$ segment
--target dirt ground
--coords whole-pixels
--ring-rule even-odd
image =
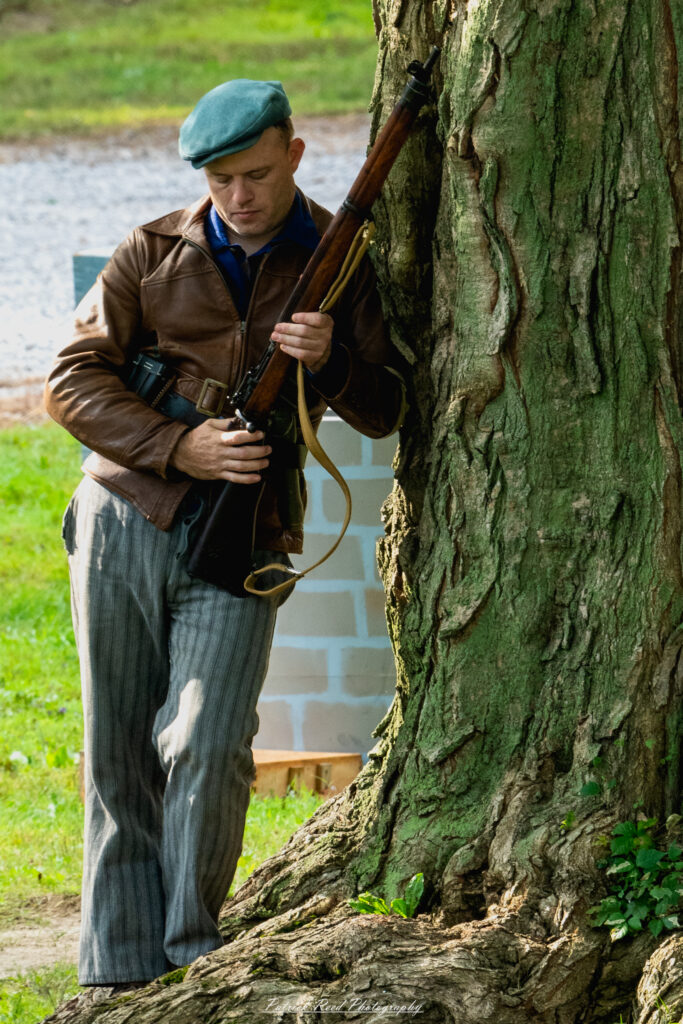
[[[44,379],[33,377],[20,382],[4,383],[0,381],[0,428],[10,427],[26,423],[37,423],[45,421],[49,418],[44,408],[42,395]]]
[[[33,970],[41,970],[57,963],[77,963],[78,939],[80,920],[80,898],[76,896],[53,896],[49,895],[40,900],[31,901],[24,905],[11,923],[0,925],[0,979],[15,976]]]

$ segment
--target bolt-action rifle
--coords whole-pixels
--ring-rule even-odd
[[[420,110],[429,97],[429,78],[440,51],[434,46],[426,62],[413,61],[408,68],[410,78],[400,98],[378,137],[348,194],[313,253],[277,322],[289,322],[294,313],[317,311],[338,275],[348,251],[360,229],[370,217],[370,212]],[[248,596],[243,583],[251,570],[255,516],[264,485],[263,481],[253,484],[224,482],[190,555],[187,569],[192,576],[226,589],[236,596]],[[230,401],[249,432],[267,429],[270,415],[294,361],[271,339],[260,361],[248,371]],[[297,582],[294,574],[290,583]]]

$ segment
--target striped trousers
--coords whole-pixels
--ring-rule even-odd
[[[79,981],[84,985],[150,980],[223,944],[216,921],[240,855],[253,771],[251,742],[258,727],[256,704],[266,672],[276,617],[277,600],[252,597],[241,599],[189,577],[184,569],[187,546],[200,510],[181,516],[169,533],[157,530],[127,502],[85,477],[65,511],[63,535],[69,559],[73,619],[80,660],[85,723],[85,836]]]

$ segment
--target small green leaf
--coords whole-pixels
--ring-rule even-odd
[[[609,896],[601,901],[601,907],[607,909],[616,911],[620,909],[622,903],[614,896]]]
[[[656,868],[659,863],[665,855],[662,851],[657,850],[653,848],[643,848],[638,851],[636,858],[636,863],[638,867],[648,872]]]
[[[673,903],[667,898],[658,901],[655,905],[655,914],[659,916],[667,913],[671,908],[677,904],[678,900]]]
[[[617,928],[613,928],[610,933],[610,935],[612,942],[618,941],[623,938],[628,934],[628,926],[625,922],[624,924]]]
[[[678,859],[683,851],[681,847],[674,843],[672,843],[667,850],[667,854],[670,860],[674,862]]]
[[[642,930],[642,923],[640,918],[634,916],[629,918],[627,923],[630,930],[634,931],[638,931]]]
[[[655,745],[656,740],[652,739],[648,739],[646,740],[645,741],[645,745],[648,749],[652,750]]]
[[[637,831],[634,823],[629,821],[617,824],[614,828],[612,834],[615,836],[635,836]]]
[[[608,867],[606,871],[608,875],[623,873],[631,870],[633,866],[632,862],[628,860],[619,860]]]
[[[405,898],[396,898],[392,900],[390,905],[391,911],[399,915],[404,918],[409,918],[408,907]]]
[[[662,918],[662,922],[665,927],[670,930],[679,928],[680,927],[678,915],[670,915]]]
[[[648,922],[648,927],[650,931],[654,937],[658,937],[663,930],[664,926],[662,921],[660,918],[656,918]]]
[[[410,879],[405,891],[405,898],[408,910],[408,916],[413,917],[422,897],[424,889],[424,876],[422,872],[419,872]]]
[[[634,842],[632,836],[619,836],[611,841],[610,848],[612,854],[616,856],[630,853],[633,849]]]
[[[589,797],[599,795],[601,791],[601,786],[597,781],[591,780],[581,787],[580,796],[585,797]]]
[[[650,911],[649,903],[646,903],[639,902],[630,904],[629,903],[628,912],[631,916],[641,920],[648,916]]]
[[[353,909],[360,913],[381,914],[389,914],[389,909],[384,900],[368,892],[360,893],[357,900],[349,900],[349,903]]]

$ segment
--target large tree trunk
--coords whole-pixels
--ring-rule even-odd
[[[442,45],[438,108],[426,109],[378,204],[377,262],[397,343],[414,364],[414,403],[401,439],[396,488],[386,507],[387,537],[380,551],[398,672],[397,693],[368,764],[349,790],[323,806],[280,853],[254,874],[225,909],[226,948],[192,966],[181,985],[154,986],[127,1002],[71,1019],[85,1022],[298,1021],[316,999],[346,1006],[328,1020],[376,1022],[387,1015],[352,1004],[421,1004],[423,1022],[565,1024],[657,1021],[656,998],[683,1014],[683,938],[643,936],[612,945],[606,931],[591,928],[586,910],[604,895],[604,875],[596,866],[599,837],[640,809],[661,821],[681,810],[683,589],[681,554],[681,336],[683,196],[678,55],[683,46],[683,9],[672,0],[380,0],[376,12],[381,28],[374,129],[384,121],[403,83],[407,60]],[[345,900],[365,888],[392,897],[419,870],[428,885],[420,913],[414,921],[354,915]],[[579,795],[590,780],[599,783],[599,794]]]

